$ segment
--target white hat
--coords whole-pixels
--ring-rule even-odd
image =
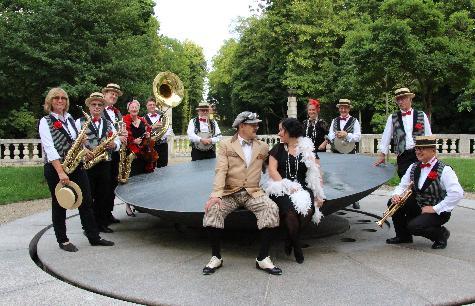
[[[75,182],[71,181],[68,185],[64,185],[60,182],[56,185],[55,190],[55,195],[58,202],[60,206],[66,209],[75,209],[79,207],[82,203],[83,198],[81,189]]]

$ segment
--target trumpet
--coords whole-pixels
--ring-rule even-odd
[[[382,227],[384,223],[388,218],[393,216],[405,203],[410,196],[411,196],[413,192],[412,189],[415,183],[411,181],[409,185],[404,191],[401,195],[401,200],[396,203],[391,203],[387,210],[383,213],[383,217],[378,221],[375,223],[379,226]]]

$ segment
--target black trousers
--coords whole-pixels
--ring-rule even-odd
[[[90,185],[91,194],[92,198],[92,207],[95,219],[98,225],[107,226],[109,223],[109,217],[110,211],[106,201],[107,195],[104,191],[110,190],[110,176],[111,172],[110,167],[111,161],[102,161],[94,166],[92,169],[86,170]]]
[[[110,181],[109,185],[108,190],[105,190],[106,195],[105,198],[105,203],[106,209],[108,212],[108,216],[110,217],[114,208],[115,192],[115,188],[117,187],[118,183],[118,177],[119,165],[120,157],[119,152],[114,151],[113,153],[112,151],[112,159],[110,163]]]
[[[74,172],[69,175],[70,180],[74,181],[81,189],[83,197],[83,201],[79,209],[80,218],[83,230],[85,231],[87,238],[91,241],[95,241],[100,239],[99,233],[96,224],[91,206],[91,195],[89,187],[89,183],[87,175],[84,169],[83,170],[81,164]],[[53,226],[56,237],[58,243],[68,242],[69,240],[66,233],[66,209],[60,206],[56,198],[54,190],[59,180],[58,174],[50,162],[44,165],[44,175],[48,185],[52,198],[52,218]]]
[[[193,161],[208,159],[216,158],[216,155],[215,150],[211,149],[207,151],[201,151],[193,147],[191,153],[192,162]]]
[[[155,149],[158,154],[158,158],[156,167],[159,168],[164,167],[168,165],[168,143],[164,142],[165,143],[160,143],[155,145]]]
[[[428,213],[422,214],[421,209],[415,200],[414,196],[410,196],[405,205],[400,208],[392,217],[395,230],[397,236],[403,238],[410,238],[412,235],[417,236],[421,236],[433,241],[441,240],[445,231],[441,226],[450,220],[451,212],[444,212],[439,215],[436,213]],[[391,200],[388,203],[389,206]]]
[[[397,171],[399,178],[402,178],[407,170],[411,164],[418,161],[414,149],[410,149],[405,151],[401,154],[397,156]]]

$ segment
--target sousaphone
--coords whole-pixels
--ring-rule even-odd
[[[168,110],[177,106],[182,102],[184,95],[184,89],[183,84],[179,77],[171,72],[168,71],[164,72],[160,72],[155,78],[153,82],[153,92],[157,102],[166,110],[160,113],[162,125],[154,129],[153,130],[151,135],[154,139],[159,140],[164,136],[170,125],[171,121],[171,112],[167,113]]]

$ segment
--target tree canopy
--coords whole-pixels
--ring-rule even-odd
[[[213,67],[210,73],[210,100],[215,101],[222,111],[225,119],[230,120],[231,114],[247,109],[257,111],[264,117],[266,132],[276,132],[277,121],[286,116],[287,90],[291,88],[296,91],[302,116],[304,116],[304,106],[308,97],[319,98],[322,103],[322,114],[329,120],[336,115],[335,105],[339,98],[350,98],[354,106],[353,115],[361,115],[364,133],[380,132],[387,117],[386,112],[394,110],[393,93],[396,88],[408,87],[416,93],[415,107],[423,110],[431,116],[434,132],[475,132],[475,119],[465,120],[456,126],[457,118],[463,118],[474,106],[475,88],[474,33],[475,2],[471,0],[449,1],[397,0],[360,0],[356,1],[334,0],[311,0],[303,1],[261,0],[262,14],[241,21],[237,28],[239,38],[225,43],[213,61]]]

